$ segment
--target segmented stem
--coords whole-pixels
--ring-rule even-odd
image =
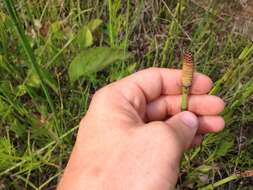
[[[182,92],[182,103],[181,107],[182,111],[186,111],[187,110],[188,98],[189,88],[187,87],[183,87]]]

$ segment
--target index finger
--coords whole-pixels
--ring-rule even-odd
[[[123,94],[127,94],[129,100],[135,100],[137,96],[142,97],[144,96],[147,103],[154,100],[162,95],[176,95],[181,94],[182,87],[181,76],[181,70],[176,69],[158,68],[150,68],[135,73],[115,83],[118,88]],[[193,81],[190,92],[192,94],[205,94],[209,92],[213,84],[211,79],[207,76],[203,74],[199,73],[194,73]]]

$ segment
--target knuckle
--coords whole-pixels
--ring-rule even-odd
[[[109,99],[111,95],[111,88],[110,86],[106,86],[102,88],[95,92],[95,93],[92,98],[93,101],[97,101]]]
[[[153,73],[158,72],[159,68],[157,67],[151,67],[144,69],[137,72],[140,73],[144,72]]]
[[[148,70],[152,72],[157,72],[159,68],[157,67],[151,67],[146,70]]]
[[[91,100],[91,104],[90,105],[94,107],[100,107],[101,110],[101,106],[106,109],[112,105],[112,104],[116,98],[117,94],[115,91],[115,88],[113,88],[113,85],[108,85],[102,88],[97,91],[96,91]]]

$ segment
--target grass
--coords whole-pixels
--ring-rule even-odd
[[[252,189],[252,183],[249,178],[234,175],[240,171],[252,170],[253,166],[253,142],[252,138],[253,106],[252,96],[253,90],[253,45],[249,37],[232,31],[234,19],[228,14],[222,14],[219,3],[210,0],[209,5],[202,6],[196,1],[166,1],[162,0],[154,1],[107,0],[65,1],[20,1],[6,0],[0,3],[0,135],[0,189],[54,189],[61,174],[71,151],[79,121],[87,109],[91,97],[95,90],[108,83],[119,79],[137,70],[152,66],[161,67],[181,68],[181,60],[184,47],[188,47],[193,52],[197,70],[210,76],[216,82],[211,93],[221,96],[226,102],[226,108],[223,114],[226,121],[226,129],[221,133],[206,136],[202,146],[187,153],[182,163],[180,178],[178,184],[179,189],[239,189],[243,190]],[[92,72],[71,84],[68,74],[68,69],[71,62],[80,52],[102,46],[110,48],[123,49],[125,53],[131,52],[132,56],[129,60],[121,59],[101,70],[94,66]],[[226,7],[230,8],[241,6],[236,2],[226,1]],[[103,23],[94,28],[95,19],[101,19]],[[98,62],[95,57],[92,63]]]

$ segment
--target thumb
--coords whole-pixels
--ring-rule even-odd
[[[178,140],[177,144],[179,145],[178,149],[179,153],[184,151],[188,148],[189,148],[193,140],[199,126],[198,119],[193,113],[188,111],[183,111],[185,112],[181,112],[175,115],[166,121],[166,122],[171,130],[171,132],[175,133],[176,137],[177,137],[176,140]]]

